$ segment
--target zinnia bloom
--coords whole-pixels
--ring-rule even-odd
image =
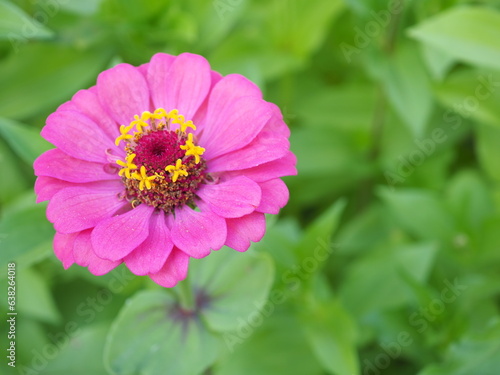
[[[212,69],[202,56],[186,53],[176,56],[160,53],[153,56],[150,62],[138,67],[120,64],[99,74],[95,87],[80,91],[49,116],[41,135],[56,147],[41,155],[34,163],[35,173],[38,177],[35,186],[38,202],[48,200],[47,217],[55,226],[54,251],[66,269],[75,263],[88,268],[95,275],[105,274],[123,262],[135,275],[146,275],[162,286],[171,287],[186,277],[190,257],[202,258],[225,245],[239,251],[247,251],[251,241],[259,241],[265,233],[265,213],[276,214],[288,201],[288,189],[279,177],[296,174],[295,157],[289,150],[289,131],[277,106],[263,100],[259,88],[243,76],[234,74],[223,77]]]

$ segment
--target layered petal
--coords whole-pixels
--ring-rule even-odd
[[[210,101],[213,102],[227,103],[236,100],[241,97],[250,96],[260,99],[262,99],[262,92],[258,86],[247,78],[239,74],[228,74],[222,78],[213,89],[213,90],[210,96]]]
[[[288,201],[289,197],[289,192],[287,187],[285,183],[280,179],[276,179],[268,181],[259,183],[262,190],[262,199],[257,211],[265,213],[274,214],[278,214],[280,209],[285,206]]]
[[[92,233],[92,242],[96,255],[101,258],[116,261],[125,257],[141,244],[149,236],[150,218],[154,210],[153,207],[142,204],[137,207],[123,214],[111,217],[104,220],[97,224]]]
[[[243,176],[234,178],[218,184],[210,184],[204,185],[198,190],[197,194],[207,205],[210,210],[220,216],[227,218],[234,218],[243,216],[252,212],[259,206],[261,199],[261,189],[257,183]]]
[[[60,191],[65,188],[71,187],[75,187],[76,184],[50,177],[40,176],[35,181],[34,189],[37,196],[36,204],[38,203],[52,199],[53,196]]]
[[[124,258],[126,264],[130,271],[137,275],[155,274],[161,270],[173,248],[173,244],[171,239],[170,230],[167,226],[164,211],[154,212],[151,219],[149,235],[146,240],[142,243],[131,253]]]
[[[145,77],[134,67],[128,64],[119,64],[114,67],[101,73],[98,77],[97,82],[97,91],[99,99],[105,109],[118,124],[123,125],[128,125],[133,119],[135,115],[139,115],[144,111],[150,110],[150,104],[149,89]]]
[[[77,183],[82,183],[95,181],[119,179],[117,171],[112,168],[106,168],[106,164],[95,162],[91,162],[75,158],[68,155],[58,149],[51,149],[42,154],[34,163],[34,168],[36,176],[46,176]]]
[[[262,131],[250,144],[240,149],[223,155],[211,160],[207,167],[209,172],[216,172],[236,170],[251,168],[283,157],[287,152],[289,148],[289,144],[288,139],[277,133],[268,131]]]
[[[146,75],[151,94],[151,99],[155,108],[161,107],[156,104],[164,100],[166,88],[168,86],[167,75],[171,65],[175,61],[176,57],[165,53],[157,53],[152,57],[147,69]],[[174,108],[163,108],[168,111]]]
[[[75,259],[73,255],[73,250],[75,238],[78,236],[79,232],[68,234],[64,234],[56,232],[54,238],[53,242],[54,252],[57,257],[62,263],[64,268],[67,269],[73,264],[75,263]]]
[[[225,242],[227,230],[225,220],[221,217],[210,211],[202,212],[195,211],[188,206],[184,206],[175,211],[175,218],[172,229],[172,239],[175,246],[190,256],[196,258],[201,258],[209,255],[211,249],[216,250],[221,248]]]
[[[196,124],[197,128],[193,133],[198,135],[203,129],[203,125],[207,114],[209,99],[210,98],[209,94],[200,106],[197,111],[192,120]],[[222,75],[219,73],[211,70],[211,86],[209,90],[209,93],[213,91],[214,86],[222,79]]]
[[[226,220],[227,226],[227,236],[225,245],[241,252],[247,251],[251,243],[250,241],[257,242],[261,240],[265,233],[266,228],[265,217],[264,213],[254,212],[241,218],[229,219]]]
[[[291,137],[290,136],[290,129],[283,120],[283,116],[279,107],[273,103],[269,103],[271,107],[273,114],[269,122],[266,126],[266,129],[270,131],[276,132],[287,138]]]
[[[295,175],[297,174],[296,164],[297,160],[295,156],[292,152],[288,151],[282,158],[248,169],[225,172],[224,175],[228,178],[233,178],[237,176],[245,176],[257,182],[261,182],[284,176]]]
[[[221,112],[229,110],[233,102],[243,97],[254,97],[258,99],[262,99],[262,94],[260,89],[252,82],[243,76],[238,74],[230,74],[217,80],[212,89],[208,98],[207,106],[207,110],[212,117],[214,111]],[[216,131],[219,124],[211,122],[204,117],[202,118],[197,118],[197,122],[195,122],[206,134],[202,136],[208,139],[212,133]],[[210,128],[212,129],[205,132],[206,128]]]
[[[205,99],[209,91],[211,84],[211,80],[210,67],[206,59],[201,56],[188,53],[183,53],[176,58],[172,63],[165,57],[155,60],[155,66],[152,60],[149,69],[153,72],[147,76],[153,78],[149,81],[154,83],[152,94],[153,101],[155,108],[163,108],[168,111],[172,109],[178,109],[180,114],[184,115],[187,120],[191,120],[198,109]],[[167,65],[169,69],[165,72],[162,68]]]
[[[119,133],[119,127],[117,123],[103,107],[99,100],[96,87],[95,86],[87,90],[80,90],[73,96],[71,102],[75,104],[79,111],[94,121],[99,126],[113,143]]]
[[[91,186],[81,187],[71,187],[61,190],[52,197],[47,209],[47,217],[53,223],[56,230],[63,233],[71,233],[94,227],[104,219],[108,218],[119,209],[125,205],[124,201],[118,198],[118,193],[123,190],[123,186],[119,180],[115,182],[105,182],[95,183]]]
[[[122,261],[111,261],[100,258],[94,252],[91,240],[91,236],[92,230],[90,229],[79,233],[74,242],[73,252],[76,263],[83,267],[87,267],[91,273],[97,276],[104,275],[119,265]]]
[[[229,106],[216,103],[212,106],[210,102],[205,127],[199,144],[206,149],[204,156],[206,160],[210,160],[216,157],[235,150],[242,148],[247,145],[257,136],[271,116],[271,111],[266,102],[254,97],[244,97],[235,101]]]
[[[105,163],[107,162],[106,154],[106,150],[115,148],[114,144],[110,143],[109,139],[97,124],[86,116],[76,111],[58,111],[48,116],[46,125],[41,132],[42,137],[53,144],[66,154],[82,160]]]
[[[189,262],[189,256],[180,250],[174,247],[163,267],[158,272],[149,275],[153,281],[161,286],[170,288],[175,286],[178,282],[185,279],[187,275],[188,268]]]

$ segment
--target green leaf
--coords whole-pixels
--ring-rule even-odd
[[[159,291],[142,291],[133,296],[125,305],[114,322],[108,335],[104,355],[106,365],[110,373],[118,375],[155,375],[166,372],[167,368],[170,375],[197,375],[201,373],[216,360],[218,348],[218,339],[204,327],[197,316],[183,315],[176,301],[166,290]]]
[[[20,314],[31,317],[38,320],[49,323],[56,324],[60,321],[61,317],[54,302],[51,292],[44,277],[34,270],[29,268],[22,268],[17,266],[16,278],[18,287],[17,290],[17,302],[16,306]]]
[[[215,368],[214,375],[252,375],[259,374],[318,375],[324,374],[320,366],[300,329],[301,323],[297,318],[286,309],[276,306],[276,311],[262,317],[263,323],[258,327],[245,330],[243,328],[236,332],[224,334],[224,339],[228,353],[222,359]]]
[[[456,132],[465,120],[471,118],[490,125],[500,127],[500,90],[498,90],[500,83],[494,74],[487,71],[480,71],[473,69],[463,69],[454,73],[445,81],[435,87],[435,92],[438,99],[449,108],[445,113],[443,118],[447,124],[447,128],[454,132]]]
[[[307,228],[303,236],[296,249],[296,252],[298,256],[298,261],[301,261],[307,257],[315,256],[315,252],[319,247],[324,248],[329,255],[333,250],[330,243],[331,237],[339,224],[341,215],[347,203],[343,198],[330,207]]]
[[[471,374],[486,375],[497,375],[500,367],[500,337],[500,320],[497,316],[497,319],[489,324],[486,330],[480,333],[471,333],[465,336],[457,343],[450,346],[444,362],[440,364],[430,365],[417,375],[467,375]]]
[[[452,67],[456,62],[456,59],[445,52],[431,45],[425,44],[421,44],[421,51],[425,62],[433,77],[434,78],[440,81],[443,80],[446,75]]]
[[[350,253],[359,253],[371,248],[375,248],[386,240],[393,228],[390,220],[387,214],[387,210],[379,204],[375,204],[370,206],[363,212],[353,217],[350,221],[344,222],[342,227],[339,231],[335,238],[335,242],[339,245],[338,251],[342,254]]]
[[[276,27],[269,27],[276,34],[276,45],[282,45],[286,44],[292,47],[297,56],[308,56],[317,48],[325,37],[328,27],[333,23],[332,20],[336,18],[345,7],[344,2],[340,0],[331,0],[327,2],[276,2],[275,11],[275,17],[269,17],[268,21]]]
[[[41,154],[51,148],[53,148],[53,146],[42,138],[39,131],[17,122],[4,118],[0,118],[0,134],[9,144],[24,161],[31,166],[36,158]]]
[[[0,267],[5,267],[8,262],[17,262],[19,267],[26,266],[43,257],[49,254],[49,250],[52,249],[52,241],[54,234],[52,224],[45,218],[46,204],[41,204],[34,206],[34,202],[27,207],[23,207],[18,210],[14,210],[0,219],[0,229],[2,250],[0,253]]]
[[[45,370],[52,375],[65,375],[69,374],[76,375],[107,375],[104,365],[102,355],[104,348],[105,340],[109,327],[107,323],[69,330],[67,333],[60,332],[61,349],[58,353],[57,357],[49,361]],[[71,321],[65,324],[67,328],[69,323],[76,325],[76,323]]]
[[[492,127],[485,125],[478,125],[476,129],[477,143],[477,150],[481,167],[490,177],[496,181],[500,181],[500,149],[498,146],[500,143],[500,128]]]
[[[331,300],[325,303],[320,303],[317,301],[309,301],[300,315],[303,328],[305,330],[306,336],[316,355],[326,370],[333,374],[340,375],[348,374],[351,375],[356,375],[360,374],[360,370],[355,343],[356,337],[356,327],[351,317],[338,301]]]
[[[9,178],[0,178],[0,202],[2,205],[10,202],[26,188],[28,187],[28,181],[21,167],[22,165],[18,158],[10,149],[0,136],[0,162],[2,166],[2,172],[4,176],[9,176]],[[6,235],[0,231],[0,245],[2,241],[2,236]]]
[[[103,0],[88,0],[84,2],[65,1],[60,4],[63,9],[70,12],[81,15],[91,15],[97,12],[98,9]]]
[[[251,315],[259,312],[267,301],[267,297],[274,278],[274,267],[271,257],[266,253],[256,253],[251,251],[243,253],[239,253],[225,247],[220,250],[212,253],[209,257],[199,260],[193,260],[190,267],[190,274],[192,278],[192,284],[195,290],[208,297],[210,302],[201,312],[210,328],[216,331],[229,331],[234,329]]]
[[[394,247],[382,246],[379,250],[370,252],[363,258],[354,263],[342,285],[340,291],[341,299],[348,309],[360,318],[367,314],[382,310],[386,310],[396,308],[412,301],[412,287],[407,284],[406,278],[409,277],[422,285],[427,279],[435,258],[437,250],[436,243],[427,242],[410,245],[402,245]]]
[[[255,5],[247,12],[251,15],[250,19],[267,37],[258,40],[244,27],[236,28],[234,32],[220,44],[210,58],[211,64],[219,71],[224,74],[238,72],[244,74],[254,80],[277,78],[287,72],[299,69],[319,46],[326,36],[327,29],[332,21],[344,8],[343,2],[339,0],[333,0],[325,3],[287,2],[276,1],[270,4],[264,3]],[[221,1],[227,7],[233,8],[232,12],[242,11],[243,6],[232,6],[227,2]]]
[[[82,51],[76,48],[70,48],[54,45],[33,44],[24,46],[17,54],[13,54],[0,63],[0,70],[2,74],[0,78],[0,116],[16,120],[23,119],[42,113],[53,110],[65,100],[69,100],[77,90],[91,86],[95,81],[97,75],[106,64],[110,55],[110,51]],[[36,61],[36,69],[33,69],[33,61]]]
[[[433,107],[432,91],[429,78],[427,72],[423,66],[418,49],[411,43],[406,43],[399,48],[394,55],[389,58],[382,56],[372,62],[375,66],[371,69],[383,86],[390,102],[396,112],[409,128],[414,137],[422,137],[425,133]],[[408,74],[409,70],[413,74]]]
[[[7,39],[14,43],[15,40],[38,39],[45,39],[53,36],[53,32],[40,23],[35,18],[30,16],[17,6],[9,2],[1,0],[0,3],[0,39]]]
[[[478,230],[487,218],[491,216],[494,212],[494,203],[487,185],[476,171],[466,170],[459,173],[450,181],[446,196],[447,201],[452,210],[454,216],[463,228],[471,230]]]
[[[497,36],[500,31],[500,12],[491,7],[469,7],[464,6],[453,8],[446,12],[441,13],[430,19],[423,22],[410,30],[409,34],[418,40],[444,52],[457,59],[468,63],[500,69],[500,47]]]
[[[424,240],[433,240],[438,239],[444,241],[448,240],[455,234],[455,226],[454,219],[439,197],[431,191],[416,189],[403,189],[392,192],[385,188],[380,188],[377,193],[385,203],[392,213],[395,219],[400,226],[412,234]]]

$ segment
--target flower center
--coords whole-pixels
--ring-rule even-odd
[[[164,109],[160,108],[151,113],[145,111],[141,116],[135,115],[134,120],[127,126],[121,125],[120,130],[120,135],[116,140],[116,144],[125,143],[126,159],[116,161],[122,167],[119,172],[126,189],[126,199],[130,201],[134,207],[142,203],[161,209],[168,213],[172,212],[177,207],[187,204],[193,205],[196,190],[205,177],[206,161],[201,157],[205,149],[196,145],[196,140],[192,133],[187,133],[188,128],[197,129],[191,121],[185,121],[184,116],[178,114],[178,110],[173,110],[167,113]],[[170,130],[173,124],[179,124],[179,128],[175,130]]]

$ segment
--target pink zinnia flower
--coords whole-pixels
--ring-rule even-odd
[[[135,275],[146,275],[162,286],[171,287],[186,277],[190,257],[202,258],[225,245],[239,251],[247,251],[251,241],[259,241],[265,233],[265,213],[276,214],[288,201],[288,189],[279,177],[295,174],[295,157],[289,150],[289,131],[277,106],[263,100],[259,88],[243,76],[235,74],[223,77],[212,70],[204,57],[187,53],[176,56],[158,53],[148,63],[138,67],[122,63],[100,74],[96,86],[78,92],[49,116],[41,135],[57,147],[41,155],[33,164],[37,178],[35,189],[39,201],[50,200],[46,215],[55,226],[54,251],[66,269],[75,263],[88,268],[95,275],[105,274],[123,262]]]

